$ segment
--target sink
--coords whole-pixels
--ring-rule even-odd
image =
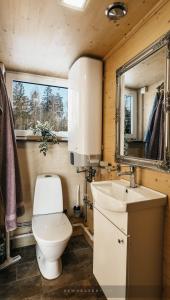
[[[128,181],[124,180],[109,180],[111,181],[106,181],[92,182],[91,184],[91,188],[94,201],[94,205],[99,207],[108,211],[117,212],[125,212],[128,210],[128,206],[132,206],[132,204],[140,203],[146,203],[144,204],[151,202],[151,200],[159,200],[166,199],[167,196],[163,194],[150,189],[143,186],[139,186],[135,188],[131,188]]]

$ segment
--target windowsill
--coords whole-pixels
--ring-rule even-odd
[[[41,135],[34,135],[32,131],[33,130],[15,130],[15,134],[17,142],[18,141],[31,141],[40,142],[42,139]],[[54,133],[56,136],[58,141],[61,142],[68,142],[68,132],[54,132]],[[49,136],[49,141],[51,140]]]
[[[26,141],[37,142],[41,142],[41,136],[28,135],[26,136],[16,136],[16,140],[19,141],[23,141],[28,142]],[[58,142],[68,142],[68,138],[66,137],[58,137]],[[50,142],[50,137],[49,140]]]

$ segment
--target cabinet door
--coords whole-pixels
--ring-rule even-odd
[[[103,290],[108,300],[109,299],[121,299],[125,299],[126,287],[126,280],[127,248],[127,236],[124,234],[114,225],[107,219],[96,209],[94,209],[94,243],[93,272],[99,284]]]

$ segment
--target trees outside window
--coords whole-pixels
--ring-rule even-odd
[[[37,121],[44,122],[48,121],[51,126],[53,126],[54,131],[67,131],[67,125],[68,121],[67,114],[67,88],[58,87],[31,83],[27,83],[19,81],[13,81],[13,106],[15,122],[15,129],[27,130],[36,125]]]

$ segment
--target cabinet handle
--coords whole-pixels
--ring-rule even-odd
[[[122,239],[118,239],[118,243],[121,244],[125,243],[124,242],[124,240]]]

